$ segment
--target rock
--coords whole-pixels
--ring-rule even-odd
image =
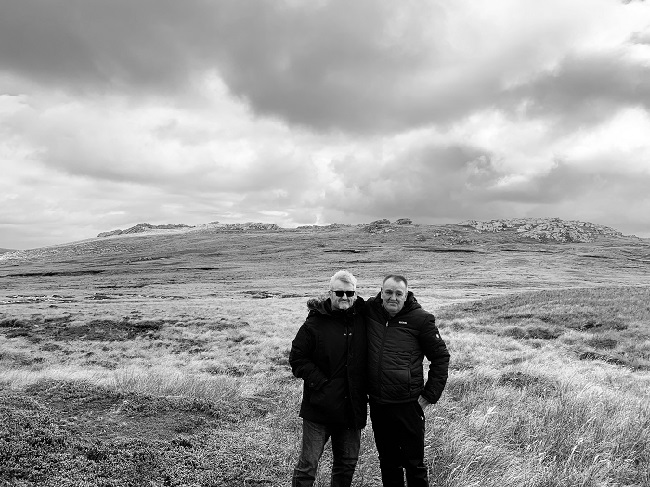
[[[395,224],[400,225],[408,225],[412,224],[412,220],[408,218],[401,218],[397,220],[396,219]]]
[[[134,226],[128,229],[123,231],[122,234],[140,233],[153,230],[168,230],[188,228],[193,228],[189,225],[181,224],[173,224],[153,225],[146,223],[142,223]]]
[[[215,226],[215,228],[227,231],[235,231],[239,232],[252,231],[276,231],[281,229],[277,224],[248,222],[247,223],[225,224],[220,224]]]
[[[296,230],[306,230],[321,231],[325,231],[334,230],[342,228],[350,227],[352,225],[346,224],[333,223],[326,225],[303,225],[296,227]]]
[[[120,229],[116,229],[116,230],[105,232],[100,233],[96,236],[99,237],[107,237],[115,235],[119,235],[122,234],[123,231]]]
[[[275,231],[280,230],[280,228],[277,224],[265,223],[245,223],[244,226],[246,230],[270,230]]]
[[[377,220],[370,223],[362,227],[363,231],[373,234],[391,232],[395,229],[390,227],[390,221],[386,219],[380,219],[382,220]]]

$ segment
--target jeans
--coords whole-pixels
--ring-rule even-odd
[[[404,487],[404,472],[409,487],[428,487],[428,471],[424,463],[424,444],[425,422],[424,413],[417,401],[401,404],[378,404],[370,401],[370,413],[375,441],[379,456],[383,487]]]
[[[331,480],[331,487],[350,487],[358,458],[360,446],[361,430],[349,429],[342,427],[335,427],[310,421],[303,419],[302,448],[299,459],[293,473],[292,482],[292,487],[308,487],[314,484],[319,461],[327,441],[331,436],[332,454],[333,458]]]

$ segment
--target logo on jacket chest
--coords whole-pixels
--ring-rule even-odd
[[[405,321],[399,321],[397,322],[401,325],[406,325],[409,323]]]

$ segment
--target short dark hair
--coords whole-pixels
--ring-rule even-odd
[[[389,274],[383,279],[382,284],[382,288],[384,287],[383,286],[387,280],[391,279],[397,282],[403,282],[408,289],[408,282],[406,278],[404,276],[395,274]]]

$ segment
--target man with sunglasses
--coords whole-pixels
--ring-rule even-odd
[[[428,487],[428,470],[424,463],[425,407],[438,401],[447,382],[450,355],[435,324],[435,317],[423,309],[408,288],[407,279],[400,275],[389,275],[384,278],[381,290],[376,297],[367,300],[364,312],[366,318],[368,353],[368,389],[372,427],[379,456],[383,487],[404,487],[404,473],[409,487]],[[430,363],[426,383],[424,379],[423,360],[426,355]]]
[[[360,445],[361,429],[366,425],[367,401],[365,386],[366,358],[366,338],[364,320],[360,312],[364,300],[356,296],[356,278],[348,271],[340,270],[331,277],[329,296],[326,300],[313,299],[308,302],[309,315],[292,342],[289,360],[294,375],[304,380],[303,396],[299,415],[303,418],[301,453],[292,476],[292,487],[312,486],[315,480],[318,464],[326,443],[331,437],[332,459],[331,487],[350,487],[356,466]]]

